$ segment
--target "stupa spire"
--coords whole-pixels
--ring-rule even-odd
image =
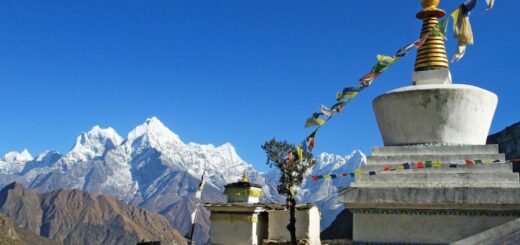
[[[430,35],[423,45],[418,50],[415,65],[415,71],[435,70],[444,68],[448,70],[449,64],[445,45],[445,41],[442,36],[434,35]],[[430,34],[433,28],[439,23],[438,20],[446,15],[445,11],[438,8],[440,0],[422,0],[421,4],[423,8],[416,16],[417,18],[422,20],[423,24],[420,36],[423,37]]]

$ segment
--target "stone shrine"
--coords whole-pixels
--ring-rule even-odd
[[[206,204],[203,206],[211,212],[210,217],[211,224],[210,229],[210,238],[209,243],[216,245],[248,245],[275,244],[284,243],[290,240],[290,234],[286,227],[289,222],[289,212],[284,205],[276,204],[265,204],[259,202],[262,192],[261,186],[256,184],[250,183],[247,175],[245,172],[241,181],[225,185],[224,193],[227,197],[227,203],[218,203]],[[317,207],[311,204],[305,204],[301,205],[296,205],[296,237],[302,244],[317,245],[321,245],[320,236],[320,213]]]
[[[500,154],[497,145],[485,145],[498,100],[497,96],[491,92],[470,85],[452,84],[444,40],[440,37],[430,37],[418,51],[412,80],[413,85],[389,91],[373,100],[373,106],[385,147],[375,147],[362,168],[362,174],[357,176],[351,186],[340,190],[340,200],[353,214],[353,238],[355,243],[449,244],[475,235],[520,218],[520,183],[518,174],[512,172],[511,163],[505,163],[504,154]],[[421,37],[427,34],[446,12],[438,8],[439,0],[422,0],[423,10],[416,15],[423,23]],[[439,163],[436,167],[403,169],[398,167],[406,163],[410,165],[427,161]],[[377,175],[369,175],[369,171],[377,171]],[[466,160],[478,160],[476,165]],[[393,171],[382,171],[386,167]]]

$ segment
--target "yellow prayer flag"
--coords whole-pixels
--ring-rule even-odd
[[[402,165],[398,165],[396,169],[398,170],[396,171],[400,171],[404,170],[404,166]]]
[[[355,175],[360,175],[361,174],[361,170],[359,169],[357,169],[354,171]]]
[[[434,161],[433,163],[433,167],[436,168],[440,168],[442,164],[441,163],[440,161]]]
[[[326,180],[330,180],[331,178],[331,176],[329,175],[324,175],[324,179]]]

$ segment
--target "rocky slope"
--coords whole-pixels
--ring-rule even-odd
[[[129,206],[111,197],[102,195],[92,195],[79,190],[67,190],[61,189],[42,194],[26,189],[21,184],[13,183],[0,190],[0,213],[17,223],[23,228],[45,237],[68,244],[133,244],[142,240],[159,240],[169,245],[173,241],[184,242],[183,238],[176,230],[171,227],[166,219],[160,215],[143,209]]]
[[[489,144],[498,144],[501,152],[506,154],[506,159],[520,159],[520,121],[519,123],[514,124],[499,132],[489,136],[487,142]]]
[[[196,205],[195,192],[203,172],[206,171],[207,182],[202,197],[202,202],[220,202],[226,200],[222,193],[224,184],[239,180],[244,171],[248,171],[251,180],[263,186],[264,195],[261,201],[268,202],[284,202],[283,198],[275,191],[279,176],[274,169],[265,175],[254,170],[252,166],[241,159],[232,145],[228,143],[220,146],[206,145],[184,142],[156,118],[150,118],[130,132],[126,138],[120,137],[112,127],[104,129],[97,126],[77,137],[71,150],[64,154],[53,151],[46,151],[33,158],[28,151],[8,153],[0,162],[0,187],[15,181],[40,192],[47,192],[62,188],[69,189],[79,189],[90,193],[109,195],[129,204],[162,214],[182,234],[186,233],[190,226],[190,214]],[[327,227],[341,210],[341,206],[337,202],[337,187],[349,184],[349,178],[311,183],[307,177],[303,187],[299,192],[298,202],[313,202],[319,205],[323,213],[322,228]],[[318,164],[308,175],[323,174],[353,170],[364,163],[365,157],[360,151],[347,156],[341,156],[325,153],[318,156]],[[208,213],[201,209],[202,215],[198,216],[196,234],[198,244],[205,242],[208,238],[209,224]]]
[[[45,238],[37,235],[32,232],[25,229],[21,228],[10,220],[2,215],[0,215],[0,244],[11,245],[59,245],[63,243]]]

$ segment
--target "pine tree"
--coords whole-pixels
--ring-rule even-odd
[[[280,169],[281,175],[279,184],[277,187],[278,193],[287,197],[286,201],[290,212],[290,219],[287,228],[289,230],[291,237],[291,244],[296,245],[296,225],[295,210],[296,202],[295,198],[297,186],[301,185],[305,174],[315,163],[312,153],[303,151],[302,152],[301,148],[291,144],[286,141],[278,141],[274,138],[271,140],[266,142],[262,145],[262,149],[266,152],[267,158],[266,164],[270,167],[274,166]]]

